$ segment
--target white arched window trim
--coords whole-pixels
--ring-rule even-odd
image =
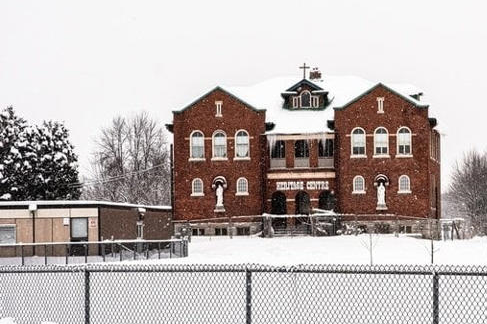
[[[234,156],[234,160],[250,160],[250,137],[248,131],[247,131],[244,129],[241,129],[237,130],[234,136],[234,152],[235,150]],[[247,136],[247,156],[243,157],[241,157],[237,156],[237,144],[238,146],[237,138],[237,134],[240,132],[245,132]]]
[[[352,194],[364,194],[366,193],[365,188],[365,180],[363,176],[358,175],[353,178],[353,189]],[[360,188],[358,181],[361,181],[362,183],[362,188]]]
[[[406,175],[401,175],[398,179],[398,193],[401,194],[410,194],[411,192],[411,184],[410,177]],[[401,182],[402,180],[407,181],[404,183],[407,183],[406,187],[401,188]]]
[[[388,158],[390,157],[389,152],[390,152],[389,145],[389,133],[386,127],[380,126],[381,127],[377,127],[374,131],[374,139],[373,137],[374,145],[374,150],[373,157],[376,158]],[[376,149],[378,146],[377,139],[378,135],[377,133],[379,129],[384,129],[386,133],[386,144],[387,152],[385,153],[377,153]]]
[[[248,181],[245,177],[241,177],[237,179],[236,186],[236,195],[239,196],[245,196],[249,195],[248,188]],[[243,183],[245,183],[245,187],[243,187]]]
[[[366,151],[367,153],[366,145],[366,133],[364,129],[360,127],[357,127],[353,128],[350,134],[351,144],[351,158],[366,158]],[[354,142],[355,144],[354,138],[356,135],[354,137],[354,132],[357,130],[361,130],[363,132],[364,142],[364,154],[354,154]]]
[[[301,92],[299,96],[300,98],[301,108],[311,108],[313,103],[312,102],[312,96],[310,91],[306,90],[305,90]],[[304,94],[308,94],[309,96],[309,106],[305,106],[304,107],[302,98]]]
[[[191,132],[189,139],[189,146],[190,150],[189,161],[204,161],[205,159],[205,139],[204,134],[202,131],[198,130],[195,130]],[[195,133],[198,133],[202,135],[203,141],[203,158],[193,157],[193,135],[197,134]]]
[[[227,136],[225,132],[221,130],[218,130],[214,132],[212,136],[212,159],[210,160],[217,161],[224,161],[228,160],[228,145]],[[215,146],[215,136],[218,134],[223,134],[224,136],[225,147],[224,148],[224,156],[216,156],[215,153],[216,153]]]
[[[412,142],[412,132],[410,128],[405,126],[401,126],[398,130],[396,134],[396,157],[403,158],[408,158],[413,157],[412,151],[413,153]],[[399,153],[399,132],[403,129],[405,129],[409,131],[409,139],[410,153],[408,154],[403,154]]]
[[[196,178],[192,180],[192,185],[191,183],[192,191],[191,196],[204,196],[204,189],[203,182],[200,178]],[[198,187],[199,185],[200,187],[200,188]]]

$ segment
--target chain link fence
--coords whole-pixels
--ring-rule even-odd
[[[487,323],[487,267],[387,266],[316,266],[274,267],[254,265],[216,266],[176,265],[117,265],[102,264],[83,266],[50,266],[0,267],[0,317],[11,317],[19,324],[47,321],[58,323],[231,323],[344,323],[348,324],[379,323],[469,323]]]

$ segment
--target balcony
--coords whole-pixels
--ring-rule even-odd
[[[321,168],[334,168],[334,161],[333,157],[319,157],[318,160],[318,167]]]
[[[277,169],[286,168],[286,159],[284,158],[271,158],[270,161],[270,168],[273,169]]]
[[[294,162],[294,167],[297,168],[309,168],[310,164],[309,161],[309,157],[295,157]]]

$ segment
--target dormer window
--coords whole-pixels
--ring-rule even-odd
[[[313,96],[309,91],[305,90],[298,96],[296,96],[292,97],[292,107],[295,108],[318,108],[319,106],[319,96]]]

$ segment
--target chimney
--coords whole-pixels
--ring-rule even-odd
[[[309,78],[311,80],[321,80],[322,76],[322,75],[318,68],[316,67],[311,70],[313,71],[310,71]]]

